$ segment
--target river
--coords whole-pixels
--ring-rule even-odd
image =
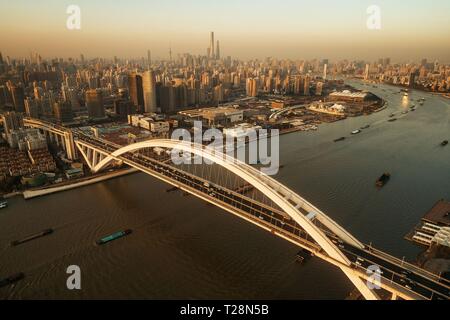
[[[350,281],[337,269],[318,259],[312,259],[302,266],[295,262],[297,247],[221,210],[207,205],[194,197],[184,197],[180,192],[166,193],[166,185],[147,175],[140,173],[65,192],[26,201],[18,197],[9,200],[10,208],[0,211],[0,278],[22,271],[27,276],[15,286],[0,289],[0,298],[19,299],[262,299],[344,299],[352,288]],[[369,90],[388,101],[388,108],[375,114],[322,125],[317,132],[299,132],[281,136],[280,162],[285,166],[276,178],[316,205],[361,240],[396,256],[414,260],[421,249],[402,238],[437,200],[450,197],[450,148],[439,147],[441,141],[450,139],[450,100],[419,91],[411,91],[409,98],[404,98],[397,87],[382,85],[367,87],[358,82],[349,82],[356,87]],[[70,291],[66,287],[68,265],[78,265],[81,269],[81,290]],[[47,228],[55,228],[55,234],[15,247],[10,247],[9,242]],[[96,240],[115,231],[132,228],[133,235],[101,247],[93,245]],[[384,171],[392,174],[392,180],[380,191],[374,187],[374,182]],[[351,136],[350,132],[367,124],[372,126],[358,135]],[[417,111],[400,114],[413,104],[417,104]],[[398,122],[386,122],[394,111]],[[347,140],[337,143],[331,141],[345,135]],[[423,107],[416,100],[421,97],[427,98]]]

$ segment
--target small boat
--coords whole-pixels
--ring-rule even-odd
[[[447,140],[446,140],[442,142],[441,145],[442,146],[444,146],[448,145],[449,141]]]
[[[25,277],[24,273],[19,273],[12,275],[6,278],[0,280],[0,288],[3,287],[7,286],[11,284],[13,284],[21,280]]]
[[[395,118],[391,119],[387,120],[390,122],[394,122],[398,120]]]
[[[173,187],[166,190],[167,193],[178,191],[180,189],[177,187]]]
[[[102,245],[107,243],[118,239],[128,235],[132,233],[132,230],[128,229],[126,230],[117,232],[101,239],[96,241],[97,246],[98,245]]]
[[[395,116],[396,115],[393,113],[388,116],[391,118]]]
[[[361,126],[361,130],[367,129],[370,128],[370,125],[366,125],[362,127]]]
[[[408,111],[402,111],[402,114],[408,114]]]
[[[343,141],[347,138],[343,137],[340,137],[342,138],[335,139],[334,142],[338,142]]]
[[[1,200],[0,203],[0,209],[6,208],[8,206],[8,202],[5,200]]]
[[[361,133],[361,130],[355,130],[350,133],[353,135],[355,135]]]
[[[296,256],[296,262],[301,263],[305,262],[310,259],[313,255],[311,252],[305,249],[303,249],[299,251]]]
[[[382,188],[390,179],[391,175],[389,173],[385,173],[380,177],[378,178],[376,182],[376,186],[379,188]]]

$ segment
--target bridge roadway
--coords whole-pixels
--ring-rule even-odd
[[[138,153],[128,153],[118,158],[125,163],[146,172],[151,171],[153,175],[160,175],[174,185],[197,195],[204,199],[213,203],[219,202],[222,207],[242,218],[260,226],[293,242],[315,255],[322,254],[321,249],[296,222],[288,217],[281,211],[251,199],[243,195],[223,187],[214,184],[183,171]],[[368,267],[375,265],[379,266],[381,273],[381,282],[411,292],[413,296],[424,299],[437,299],[448,300],[450,296],[450,287],[448,281],[415,266],[388,255],[369,246],[360,249],[345,243],[327,230],[323,230],[348,258],[352,263],[352,268],[366,274]],[[103,140],[99,140],[82,134],[76,134],[76,138],[106,153],[110,154],[122,147]]]

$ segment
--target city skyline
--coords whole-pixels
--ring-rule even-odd
[[[0,13],[0,28],[8,31],[4,33],[1,49],[5,56],[28,57],[30,52],[39,52],[44,58],[61,57],[75,57],[82,53],[87,57],[108,57],[141,58],[150,49],[154,60],[169,59],[169,51],[173,51],[173,56],[186,52],[204,55],[210,42],[209,33],[214,31],[216,39],[220,40],[221,55],[245,59],[260,59],[271,56],[283,59],[309,59],[314,58],[374,60],[381,56],[390,56],[394,61],[405,62],[427,58],[444,62],[450,61],[450,44],[446,40],[450,31],[450,23],[446,17],[450,4],[446,1],[440,1],[440,6],[429,7],[421,1],[413,1],[415,5],[405,7],[402,3],[361,1],[347,0],[338,4],[326,0],[310,3],[282,0],[275,7],[266,1],[242,5],[234,0],[225,3],[197,1],[188,4],[175,0],[162,3],[137,1],[135,6],[128,6],[123,2],[106,5],[99,2],[78,1],[74,3],[67,1],[45,1],[38,4],[23,0],[8,4],[9,9]],[[77,4],[81,10],[81,30],[66,29],[67,6]],[[381,8],[381,30],[369,30],[366,25],[368,17],[367,8],[374,3]]]

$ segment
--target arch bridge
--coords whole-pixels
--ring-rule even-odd
[[[149,140],[124,147],[86,134],[76,129],[70,129],[35,119],[26,118],[24,122],[26,126],[37,128],[61,138],[69,159],[75,159],[81,156],[92,171],[98,172],[115,163],[126,164],[173,186],[175,190],[179,189],[195,196],[302,248],[303,253],[307,253],[317,257],[340,269],[366,299],[395,299],[399,298],[408,300],[437,299],[448,300],[450,296],[450,284],[448,280],[362,243],[322,211],[293,191],[255,168],[224,154],[210,150],[201,145],[165,139]],[[174,149],[178,152],[208,160],[211,165],[174,165],[167,153]]]
[[[159,179],[201,199],[206,201],[301,247],[303,251],[327,261],[341,270],[365,298],[370,300],[387,299],[448,299],[450,291],[448,281],[411,264],[362,243],[323,212],[290,189],[256,169],[232,157],[197,144],[165,139],[149,140],[123,147],[100,139],[78,134],[74,142],[82,156],[93,172],[98,172],[112,164],[117,162],[126,164]],[[192,155],[209,161],[212,165],[174,165],[167,154],[161,150],[167,151],[174,150],[178,153]]]

